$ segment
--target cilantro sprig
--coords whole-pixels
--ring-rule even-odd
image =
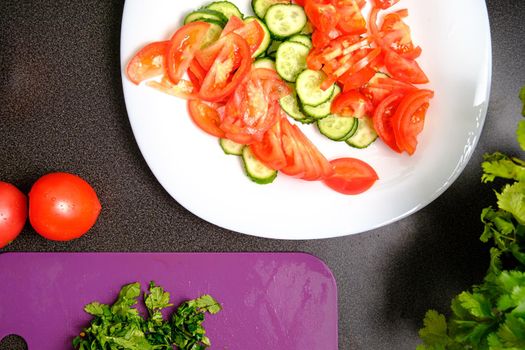
[[[496,152],[485,156],[482,166],[483,171],[482,182],[486,183],[493,182],[496,178],[508,181],[499,192],[495,191],[497,202],[497,208],[489,207],[484,209],[481,214],[481,220],[484,225],[484,230],[480,238],[482,242],[491,244],[489,269],[481,284],[473,286],[471,290],[462,292],[452,300],[451,315],[448,319],[443,315],[434,310],[429,310],[424,319],[424,327],[418,332],[423,342],[416,350],[520,350],[525,349],[525,161]],[[525,151],[525,120],[521,120],[516,131],[517,140],[521,148]],[[520,90],[520,98],[524,105],[522,113],[525,117],[525,87]]]
[[[141,287],[139,283],[134,283],[123,286],[114,304],[110,305],[93,302],[85,306],[84,310],[94,317],[89,327],[85,328],[73,341],[73,348],[81,350],[122,350],[173,350],[174,345],[180,350],[202,350],[208,348],[211,343],[202,324],[205,318],[205,313],[216,314],[221,310],[221,306],[211,295],[204,295],[198,298],[184,302],[174,311],[170,318],[166,320],[162,314],[162,310],[172,306],[170,302],[170,294],[161,287],[150,281],[149,291],[144,293],[144,302],[147,312],[147,318],[142,317],[135,307],[141,294]]]

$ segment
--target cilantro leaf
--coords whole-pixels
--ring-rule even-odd
[[[525,162],[516,158],[512,158],[498,152],[484,156],[484,161],[482,164],[482,168],[484,172],[482,176],[482,183],[492,182],[496,178],[513,179],[519,181],[525,181]]]
[[[434,310],[429,310],[426,314],[424,320],[424,326],[419,332],[419,336],[423,341],[425,346],[417,349],[445,349],[447,344],[449,344],[450,340],[447,334],[447,325],[446,321],[445,316],[440,314]]]
[[[525,224],[525,181],[523,182],[517,182],[511,185],[509,184],[504,187],[501,193],[496,194],[498,200],[498,204],[499,208],[508,212],[512,214],[517,221],[521,224]]]
[[[107,305],[97,302],[93,302],[85,306],[85,311],[94,316],[89,327],[85,328],[73,341],[73,348],[81,350],[104,349],[118,350],[122,349],[135,350],[172,350],[175,344],[178,350],[203,350],[211,345],[210,340],[205,335],[205,330],[202,325],[205,313],[215,313],[222,309],[220,305],[213,297],[207,295],[182,303],[175,311],[169,321],[164,319],[161,310],[171,306],[169,293],[164,291],[162,287],[156,286],[154,282],[150,282],[149,291],[145,293],[143,298],[149,317],[145,320],[133,306],[137,304],[141,291],[140,283],[134,283],[123,286],[115,302],[111,305]]]

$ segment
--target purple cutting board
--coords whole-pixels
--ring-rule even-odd
[[[18,334],[26,340],[29,350],[53,350],[72,349],[71,341],[89,322],[90,316],[83,312],[83,306],[95,300],[104,303],[113,303],[122,285],[141,281],[143,291],[151,279],[170,292],[174,304],[206,294],[211,294],[223,304],[223,310],[218,315],[208,315],[205,324],[213,349],[244,350],[281,349],[336,350],[338,346],[337,288],[333,275],[325,264],[311,255],[299,253],[6,253],[0,255],[0,339],[10,334]]]

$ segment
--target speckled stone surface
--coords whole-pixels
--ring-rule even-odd
[[[487,249],[477,242],[481,227],[479,215],[482,208],[494,202],[492,189],[479,183],[482,153],[498,150],[514,154],[520,154],[514,139],[515,126],[519,118],[520,106],[517,94],[519,87],[525,84],[525,33],[523,29],[525,1],[487,0],[493,36],[494,69],[490,108],[484,130],[475,154],[462,175],[441,197],[415,215],[383,228],[354,236],[318,241],[280,241],[255,238],[227,231],[205,222],[188,212],[169,196],[155,179],[139,152],[128,121],[122,93],[119,66],[119,39],[123,1],[78,0],[28,1],[1,0],[0,5],[0,179],[14,184],[26,192],[40,175],[53,171],[66,171],[78,174],[88,180],[97,190],[104,208],[98,223],[88,235],[71,243],[55,243],[42,239],[28,227],[5,251],[300,251],[312,253],[326,261],[336,276],[339,290],[340,334],[340,349],[365,350],[395,350],[414,349],[418,343],[417,332],[425,311],[430,307],[446,311],[451,297],[480,279],[487,265]],[[15,341],[0,344],[0,349],[16,349]]]

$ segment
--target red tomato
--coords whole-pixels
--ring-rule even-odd
[[[27,208],[27,198],[18,188],[8,183],[0,181],[0,249],[4,247],[14,240],[21,232],[26,222],[28,209]]]
[[[251,71],[248,78],[241,84],[237,88],[226,104],[224,118],[221,123],[221,127],[226,133],[227,137],[239,143],[248,144],[262,140],[264,133],[272,127],[279,119],[282,113],[278,102],[281,97],[289,93],[289,88],[278,76],[274,70],[259,68]]]
[[[396,152],[401,153],[401,151],[396,142],[396,138],[394,132],[393,117],[400,100],[404,94],[400,92],[396,92],[387,97],[380,102],[376,108],[373,117],[374,128],[381,139],[386,145]]]
[[[230,96],[248,73],[251,67],[252,61],[249,47],[246,41],[235,33],[231,33],[222,39],[222,47],[220,52],[214,61],[203,82],[198,96],[205,101],[216,102],[221,101]]]
[[[371,102],[363,95],[356,90],[352,90],[350,91],[341,93],[336,97],[332,103],[331,109],[331,113],[340,115],[345,116],[361,118],[371,112],[372,108]]]
[[[166,60],[168,76],[174,84],[177,84],[187,70],[195,55],[195,52],[200,49],[204,38],[210,27],[210,23],[200,22],[194,22],[183,26],[173,35],[168,46]]]
[[[348,195],[354,195],[362,193],[368,190],[379,178],[374,169],[366,163],[358,159],[352,158],[341,158],[330,161],[333,167],[334,173],[333,175],[323,180],[325,184],[337,192]]]
[[[376,73],[374,69],[369,67],[365,67],[357,72],[350,74],[345,74],[341,76],[339,80],[344,86],[344,93],[350,90],[357,89],[369,82]]]
[[[335,0],[336,7],[337,7],[336,11],[340,16],[339,20],[337,24],[337,28],[344,34],[361,34],[366,33],[367,29],[365,20],[362,14],[359,6],[355,0]]]
[[[411,155],[415,152],[417,144],[417,136],[423,129],[426,111],[428,109],[429,101],[433,96],[433,91],[427,90],[416,90],[403,97],[399,104],[393,117],[393,128],[397,145],[399,149],[407,151],[407,153]]]
[[[280,119],[263,135],[262,141],[257,141],[251,144],[250,147],[256,158],[257,158],[266,165],[274,170],[278,170],[286,166],[286,158],[282,146],[281,137],[282,139],[281,124]],[[287,117],[281,113],[279,117],[283,119]]]
[[[161,82],[153,81],[148,81],[146,84],[151,87],[170,95],[185,99],[195,99],[196,95],[194,86],[192,82],[184,79],[181,79],[177,84],[173,84],[169,78],[163,76]]]
[[[380,9],[387,9],[389,8],[398,2],[400,0],[373,0],[374,6]]]
[[[412,42],[410,30],[409,26],[404,23],[399,13],[390,13],[384,17],[383,23],[381,27],[381,32],[385,34],[382,39],[383,43],[393,50],[397,53],[407,58],[416,59],[421,53],[421,48],[415,48]]]
[[[163,74],[165,70],[164,66],[165,56],[169,41],[164,41],[160,42],[155,42],[147,45],[138,52],[130,61],[126,69],[126,73],[128,77],[134,84],[138,84],[143,81]]]
[[[429,82],[428,78],[415,60],[403,57],[392,50],[388,50],[385,55],[385,65],[389,73],[391,73],[393,77],[407,83],[416,84],[424,84]]]
[[[253,55],[257,50],[261,44],[264,39],[265,33],[259,22],[255,20],[247,23],[242,27],[232,31],[237,34],[246,40],[250,49],[250,53]]]
[[[223,130],[219,126],[221,122],[221,118],[218,111],[202,101],[196,99],[188,101],[188,108],[190,116],[194,122],[200,129],[209,134],[218,137],[223,138],[225,135]]]
[[[84,180],[78,176],[67,173],[58,172],[45,175],[36,181],[29,192],[29,220],[35,231],[47,239],[59,241],[66,241],[78,238],[85,234],[95,223],[99,215],[101,207],[98,197],[93,188]]]
[[[221,33],[221,37],[225,36],[230,33],[244,26],[244,23],[239,17],[235,16],[231,16]]]
[[[338,22],[340,17],[335,6],[331,4],[325,4],[312,0],[306,0],[305,3],[304,9],[310,21],[313,25],[317,31],[328,33],[335,28]]]

